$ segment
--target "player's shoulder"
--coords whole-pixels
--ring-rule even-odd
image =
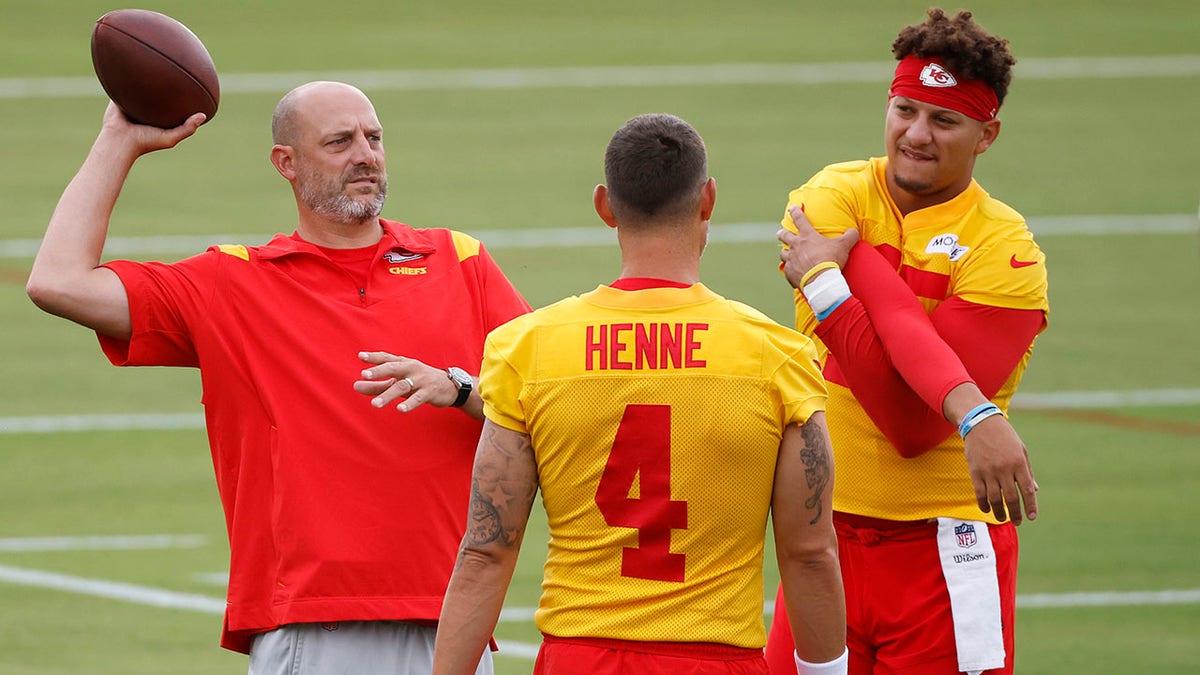
[[[1004,244],[1006,249],[1017,246],[1019,250],[1040,250],[1023,215],[1006,203],[987,194],[979,203],[977,209],[980,217],[979,222],[983,232],[983,241],[995,244]]]
[[[869,171],[871,166],[871,160],[863,159],[858,159],[833,163],[824,167],[817,175],[825,174],[834,175],[861,174]]]
[[[822,193],[831,194],[857,194],[870,190],[873,183],[875,171],[871,160],[852,160],[827,165],[817,172],[803,184],[790,193],[793,202],[805,202]]]
[[[764,325],[778,325],[774,320],[758,309],[750,305],[740,301],[726,298],[722,298],[734,315],[739,318],[752,323]]]
[[[723,298],[729,309],[733,319],[748,326],[752,332],[762,337],[764,341],[775,345],[783,351],[790,353],[803,348],[812,343],[808,337],[790,327],[780,324],[757,308],[737,300]]]
[[[993,224],[999,226],[1011,229],[1027,229],[1025,218],[1017,210],[1006,203],[988,194],[979,204],[978,208],[981,215]]]
[[[569,296],[552,303],[517,316],[494,329],[490,334],[489,338],[493,337],[497,340],[512,341],[520,339],[522,335],[532,334],[540,327],[561,322],[570,319],[578,314],[581,303],[579,296]]]
[[[873,176],[872,162],[868,160],[850,160],[827,165],[813,175],[805,186],[818,187],[838,186],[850,183],[857,183],[870,181]]]

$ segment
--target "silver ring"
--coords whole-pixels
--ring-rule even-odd
[[[403,377],[402,381],[407,383],[410,391],[415,390],[415,385],[413,381],[408,377]]]

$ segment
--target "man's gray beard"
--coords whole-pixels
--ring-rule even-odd
[[[369,201],[356,200],[340,192],[333,194],[318,194],[311,181],[301,185],[301,199],[314,213],[338,222],[347,223],[361,222],[378,219],[386,199],[387,187],[386,179],[381,178],[379,184],[379,192]]]
[[[315,205],[309,205],[314,212],[335,221],[347,223],[373,220],[379,217],[386,198],[386,193],[381,191],[370,201],[361,201],[353,199],[345,195],[339,195]]]

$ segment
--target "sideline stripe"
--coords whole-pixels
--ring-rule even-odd
[[[170,609],[178,609],[223,614],[226,604],[224,600],[201,595],[184,593],[126,583],[86,578],[37,570],[0,565],[0,581],[21,585],[52,589]]]
[[[218,598],[126,583],[87,578],[39,570],[0,565],[0,581],[20,585],[58,590],[158,607],[216,613],[223,613],[226,603]],[[1017,606],[1033,608],[1193,604],[1200,603],[1200,589],[1168,589],[1156,591],[1100,592],[1021,595],[1017,599]],[[507,607],[501,613],[501,621],[519,622],[532,621],[534,607]],[[771,616],[774,612],[774,602],[768,600],[764,605],[764,613]]]
[[[0,539],[0,552],[31,552],[93,550],[134,550],[188,548],[201,547],[207,545],[207,538],[201,535],[172,535],[163,534],[157,535],[78,536],[70,537],[46,537],[4,538]]]
[[[0,418],[0,435],[22,433],[55,433],[89,431],[161,430],[204,429],[204,417],[202,413],[165,413],[163,414],[106,414],[12,417]]]
[[[0,581],[19,585],[57,590],[168,609],[195,611],[211,614],[223,614],[226,602],[217,598],[125,583],[86,578],[37,570],[0,565]],[[1200,602],[1200,589],[1177,590],[1051,594],[1017,596],[1017,606],[1031,608],[1195,604]],[[536,659],[538,644],[510,641],[498,641],[501,651],[496,655],[531,660]],[[532,619],[533,608],[506,608],[501,615],[500,621],[528,621]],[[766,602],[763,610],[768,615],[773,614],[774,602]]]
[[[350,82],[370,91],[395,90],[516,90],[520,89],[747,85],[800,85],[882,83],[890,80],[894,61],[781,64],[718,64],[694,65],[505,68],[489,69],[434,69],[259,73],[228,73],[221,76],[221,93],[280,93],[305,82],[316,80],[336,80]],[[1086,79],[1195,77],[1200,74],[1200,55],[1066,58],[1023,58],[1014,68],[1019,79]],[[103,91],[93,76],[0,79],[0,99],[22,99],[100,96]]]
[[[204,417],[202,413],[175,413],[171,414],[103,414],[17,417],[0,417],[0,435],[31,433],[52,433],[98,431],[161,430],[187,430],[204,428]],[[1179,388],[1175,389],[1116,391],[1073,391],[1042,393],[1018,393],[1011,402],[1014,409],[1035,410],[1149,407],[1177,407],[1200,405],[1200,388]]]
[[[1200,603],[1200,589],[1132,592],[1117,593],[1111,592],[1040,594],[1017,596],[1016,607],[1034,608],[1065,607],[1110,606],[1157,605],[1192,604]]]
[[[1113,408],[1200,405],[1200,389],[1179,389],[1137,390],[1120,392],[1114,391],[1085,391],[1046,393],[1018,393],[1013,397],[1012,406],[1018,409],[1037,410]]]
[[[508,641],[506,640],[497,640],[496,643],[500,651],[494,653],[494,657],[505,657],[518,658],[532,661],[536,660],[540,645],[536,644]]]
[[[1096,215],[1032,217],[1028,219],[1029,226],[1036,236],[1092,235],[1200,234],[1200,219],[1194,214],[1144,214],[1140,215]],[[475,230],[469,233],[491,249],[511,248],[528,249],[569,247],[611,246],[617,241],[613,229],[598,225],[594,227]],[[254,245],[267,242],[271,235],[257,234],[215,234],[207,235],[150,236],[140,237],[108,237],[103,251],[106,257],[169,253],[186,254],[198,253],[213,245],[236,242]],[[709,241],[716,243],[775,243],[774,235],[780,226],[777,221],[718,224],[711,225]],[[0,239],[0,258],[33,258],[40,245],[41,239]]]

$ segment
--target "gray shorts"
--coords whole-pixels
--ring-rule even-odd
[[[352,622],[291,624],[256,636],[250,650],[249,675],[430,675],[432,667],[436,628],[400,621]],[[490,651],[485,651],[475,675],[493,675],[493,665]]]

